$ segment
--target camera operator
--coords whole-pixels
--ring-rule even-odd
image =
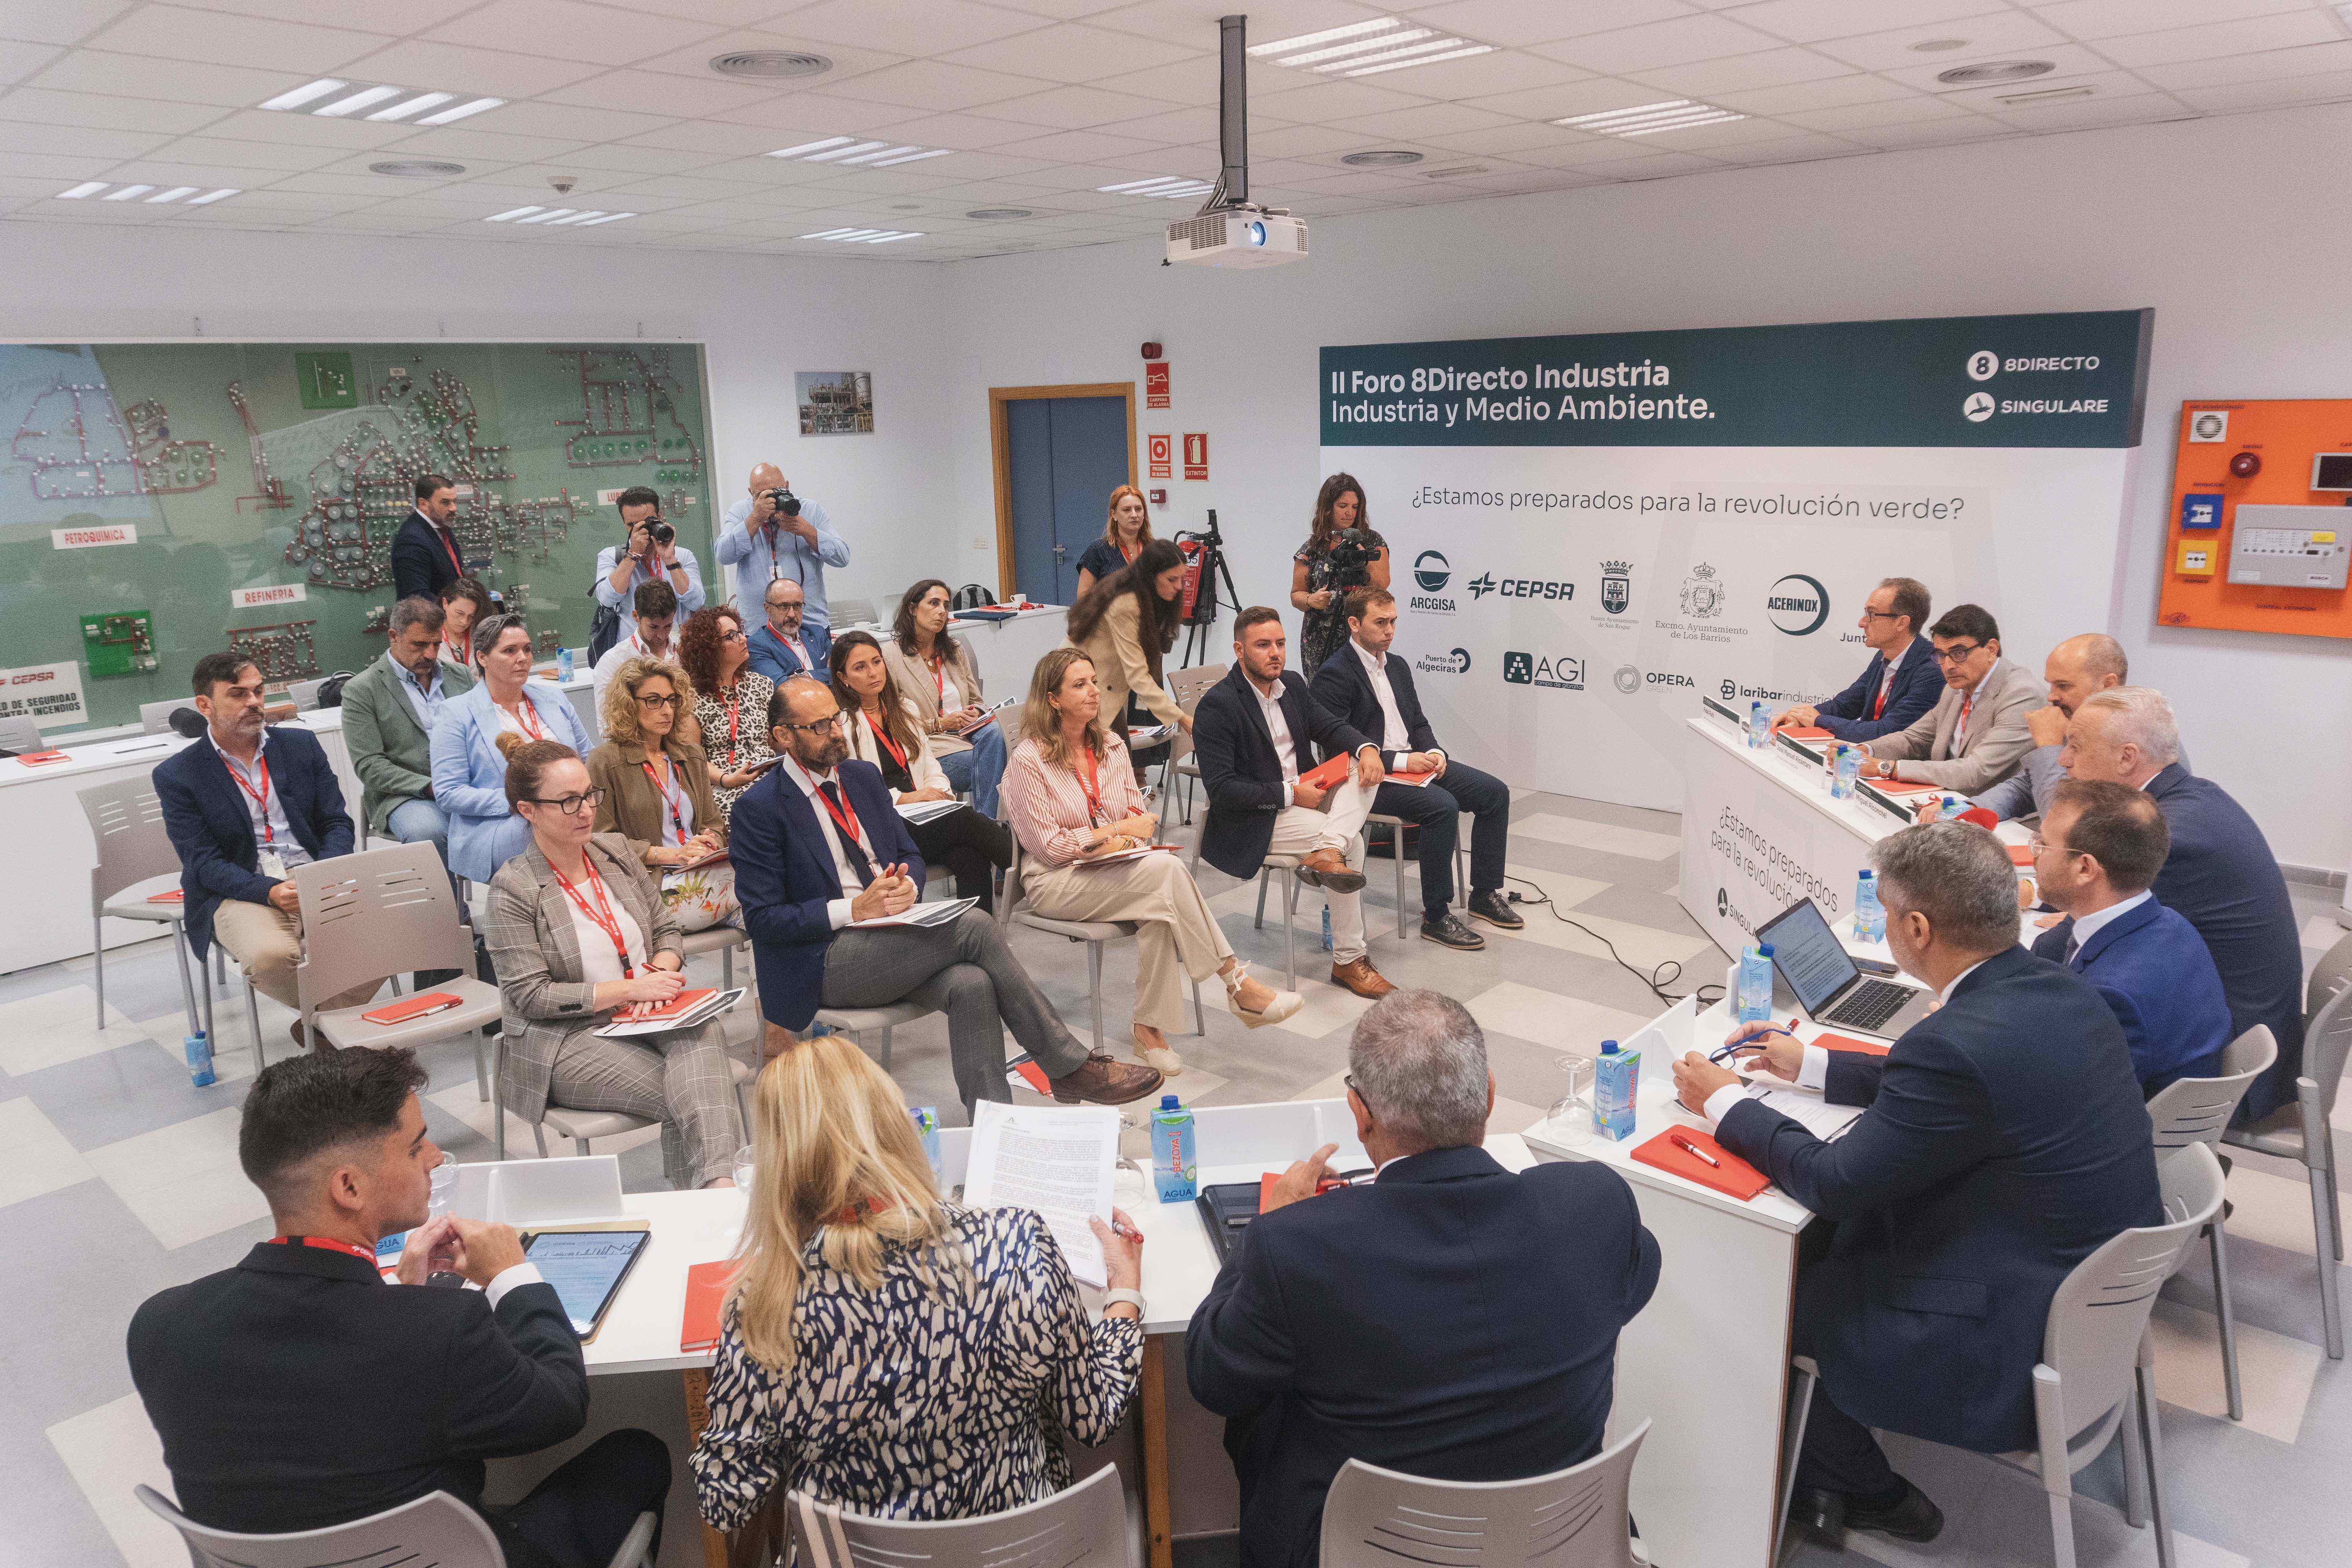
[[[821,646],[831,629],[824,574],[826,567],[845,567],[849,562],[848,546],[829,526],[823,509],[792,495],[788,480],[775,465],[762,463],[751,471],[748,497],[729,509],[716,547],[719,563],[736,567],[735,600],[748,625],[757,625],[764,616],[763,597],[770,584],[782,577],[800,584],[804,597],[803,617]]]
[[[1385,540],[1369,528],[1362,488],[1352,476],[1341,471],[1326,479],[1318,494],[1308,541],[1296,552],[1290,602],[1301,613],[1301,668],[1312,673],[1349,642],[1349,633],[1343,601],[1349,589],[1365,586],[1384,590],[1390,585],[1391,565]]]
[[[598,603],[617,612],[621,638],[636,635],[633,608],[635,587],[646,582],[664,581],[677,595],[681,616],[692,613],[706,602],[698,560],[690,550],[677,542],[675,528],[662,517],[659,495],[649,487],[636,486],[623,490],[616,504],[627,533],[625,545],[605,547],[598,555],[594,595]]]

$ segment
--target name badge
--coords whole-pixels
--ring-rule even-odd
[[[287,878],[287,869],[281,854],[274,849],[260,849],[258,853],[259,874],[282,880]]]

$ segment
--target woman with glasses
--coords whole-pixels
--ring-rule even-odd
[[[585,731],[569,700],[554,685],[530,680],[533,657],[532,638],[520,615],[491,615],[476,623],[471,647],[483,678],[469,692],[444,703],[430,742],[433,797],[448,822],[448,870],[476,882],[487,882],[506,861],[522,850],[530,837],[528,826],[510,812],[504,789],[507,762],[495,742],[500,733],[514,733],[528,741],[552,740],[584,754],[590,746]]]
[[[720,825],[725,823],[736,801],[775,757],[764,728],[772,681],[750,667],[749,643],[741,617],[731,605],[709,606],[688,618],[679,633],[677,662],[689,678],[694,692],[692,719],[710,772],[710,791]]]
[[[851,755],[877,766],[897,805],[954,801],[944,770],[925,746],[919,710],[901,695],[877,639],[866,632],[847,632],[835,637],[829,658],[833,689],[845,721]],[[908,823],[908,833],[928,867],[944,867],[953,874],[957,896],[976,898],[983,913],[994,911],[993,870],[1010,866],[1013,840],[1009,829],[968,806],[957,805],[953,810]]]
[[[585,759],[592,783],[604,794],[594,819],[595,831],[626,837],[647,871],[658,879],[664,901],[685,932],[702,931],[732,919],[738,910],[732,868],[723,861],[728,832],[711,795],[709,768],[703,751],[682,735],[678,714],[693,701],[693,687],[684,671],[663,658],[641,656],[622,661],[606,686],[599,710],[605,741]]]
[[[997,721],[970,728],[983,717],[982,679],[968,645],[948,634],[951,593],[945,582],[930,578],[913,584],[903,595],[895,617],[892,641],[884,647],[886,661],[900,691],[915,701],[932,755],[939,760],[952,789],[970,792],[974,809],[985,817],[995,817],[1008,743]]]
[[[527,834],[522,847],[492,878],[483,928],[503,1000],[502,1101],[506,1110],[535,1125],[548,1106],[619,1112],[660,1121],[665,1173],[673,1187],[730,1186],[733,1154],[744,1140],[730,1064],[718,1022],[622,1039],[601,1038],[595,1031],[646,1007],[670,1001],[683,990],[681,931],[631,841],[594,828],[604,794],[572,747],[508,732],[498,740],[505,766],[501,791]]]

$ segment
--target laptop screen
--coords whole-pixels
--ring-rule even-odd
[[[1774,946],[1773,963],[1808,1014],[1818,1013],[1839,990],[1858,975],[1858,969],[1813,903],[1803,899],[1757,930],[1757,941]]]

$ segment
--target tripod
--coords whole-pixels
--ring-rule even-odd
[[[1210,649],[1208,629],[1216,621],[1221,594],[1236,611],[1244,606],[1230,574],[1216,512],[1211,509],[1205,531],[1177,535],[1180,544],[1185,538],[1199,541],[1201,547],[1200,583],[1191,615],[1187,618],[1188,629],[1180,668],[1194,666]]]

